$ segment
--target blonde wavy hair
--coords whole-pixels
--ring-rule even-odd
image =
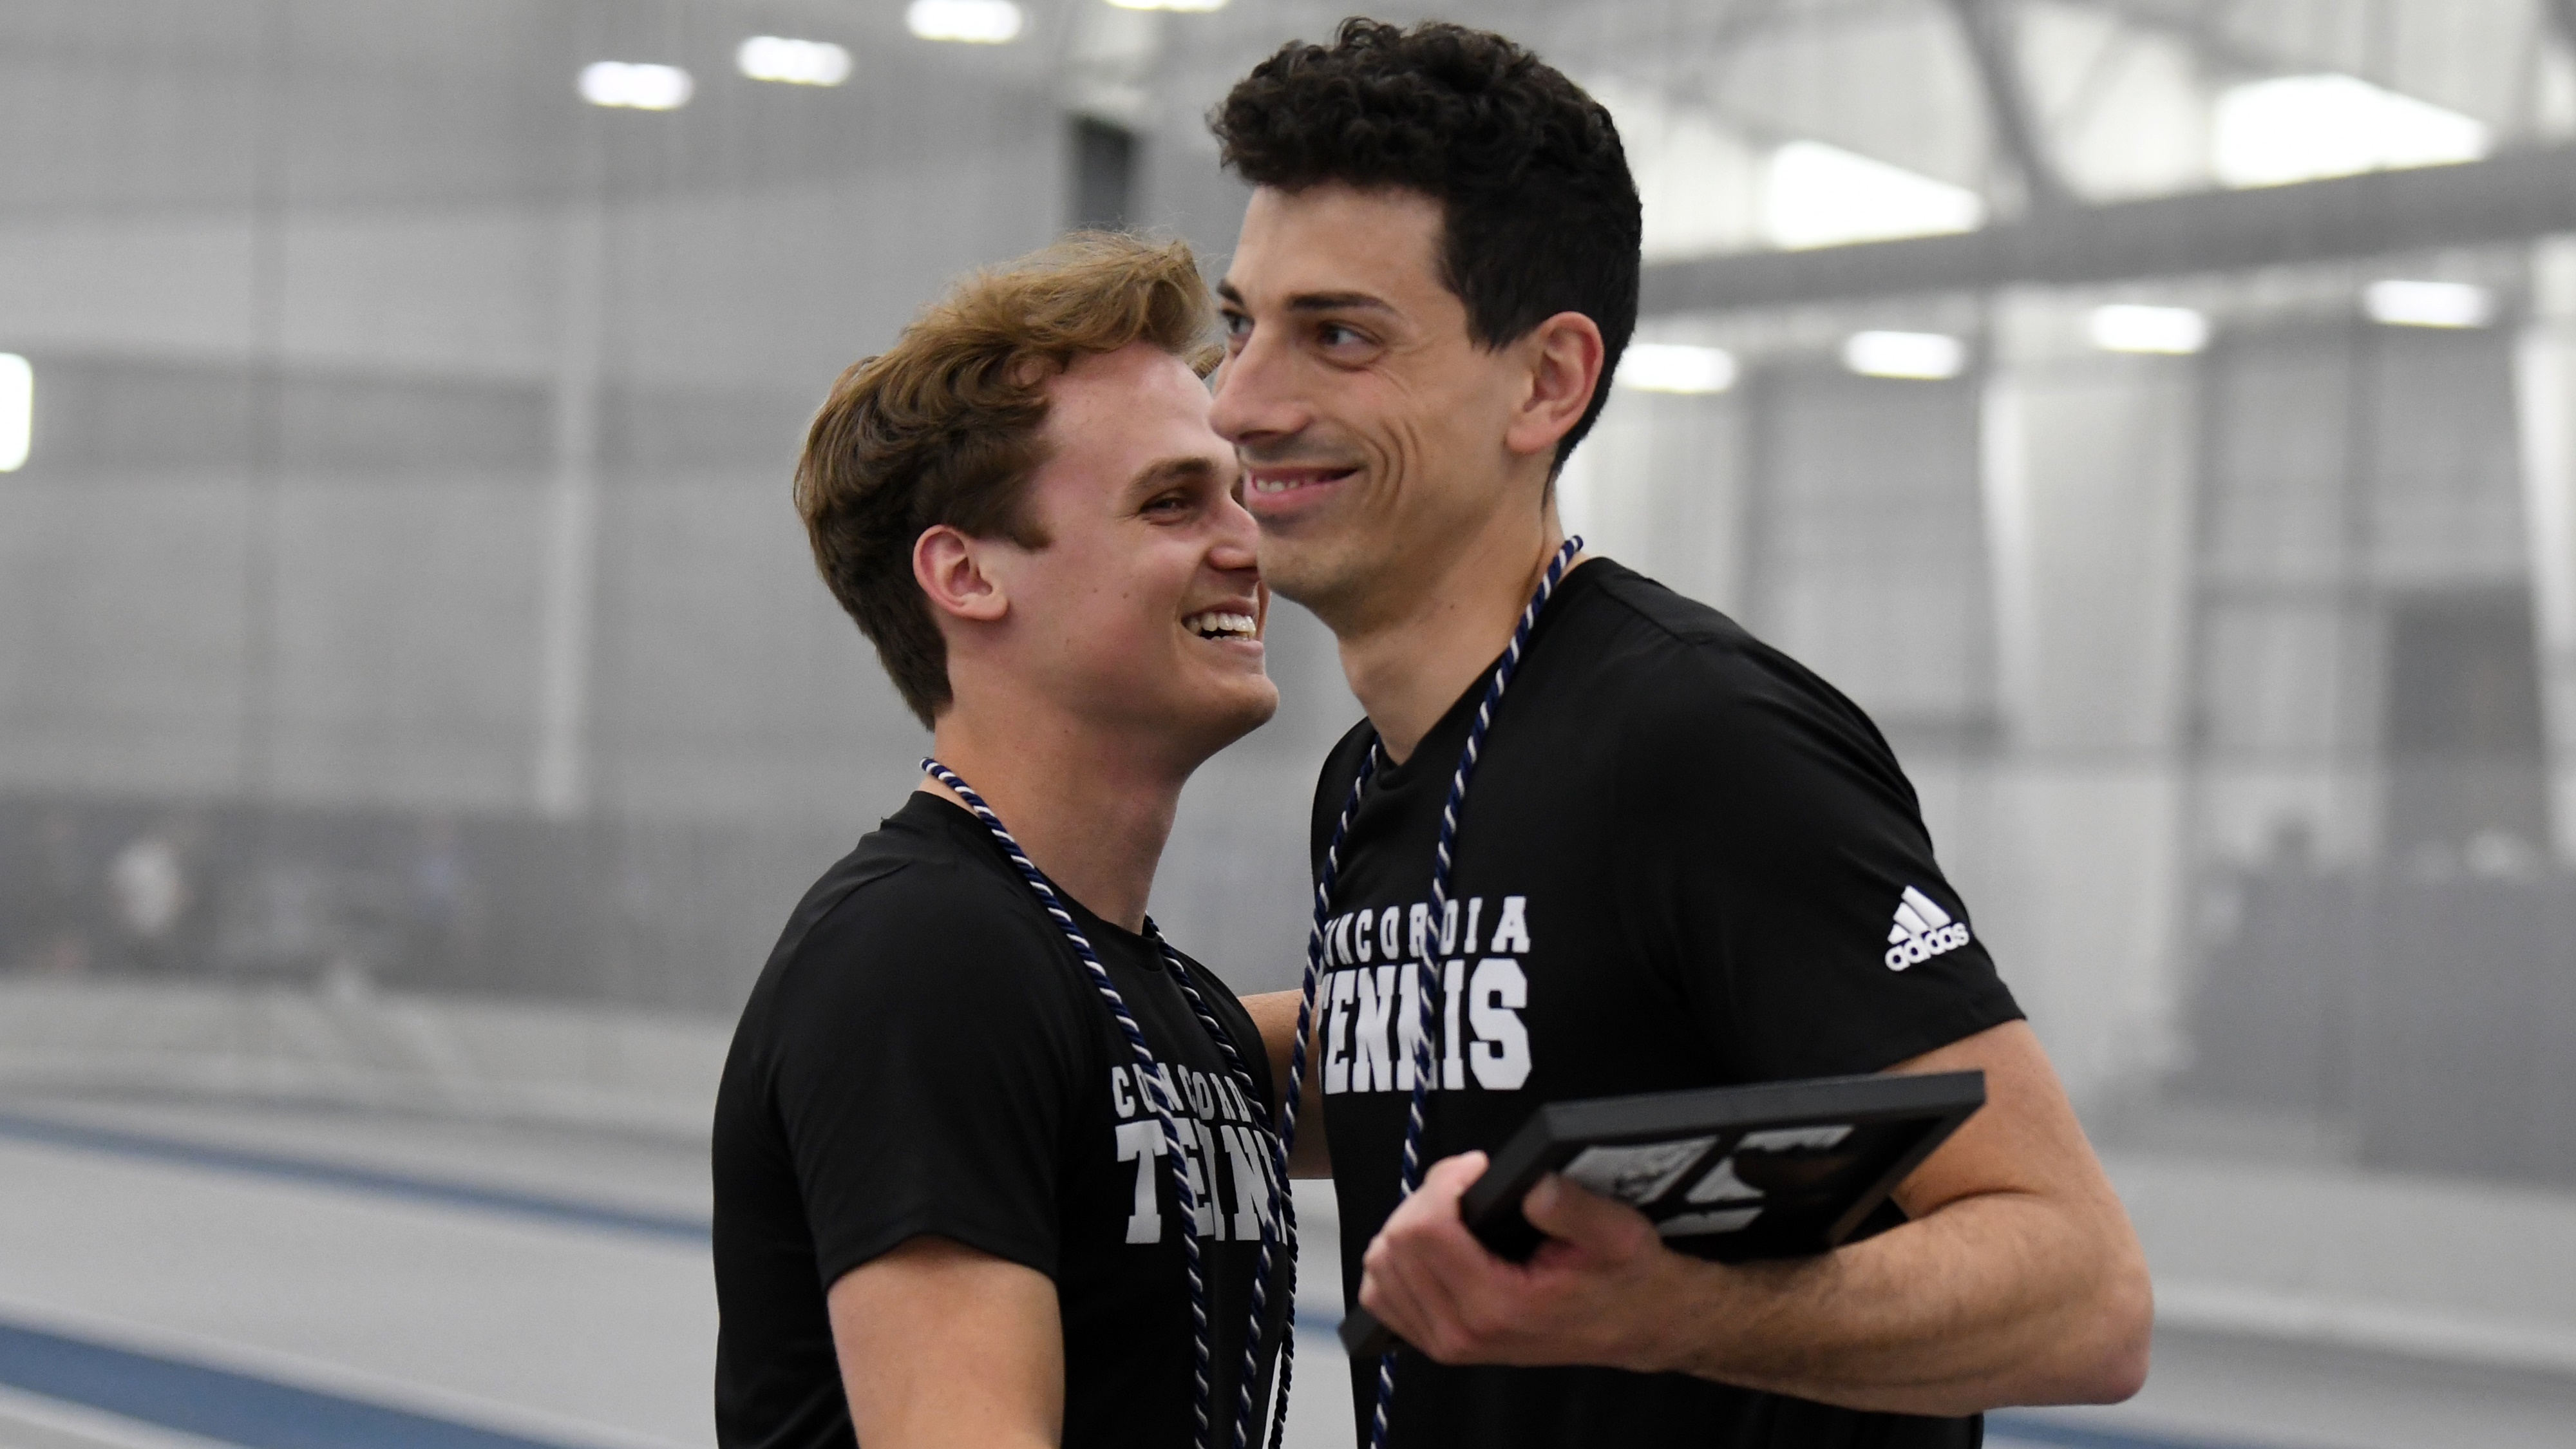
[[[1081,233],[1015,262],[972,275],[908,325],[891,348],[844,370],[812,424],[794,476],[794,499],[823,580],[872,644],[905,702],[927,727],[951,701],[943,638],[912,573],[911,550],[924,529],[943,524],[975,537],[1003,537],[1030,549],[1049,542],[1025,507],[1026,484],[1044,458],[1045,384],[1085,354],[1107,354],[1142,341],[1180,358],[1205,377],[1219,359],[1208,290],[1188,244],[1113,233]]]

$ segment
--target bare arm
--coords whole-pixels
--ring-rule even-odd
[[[1061,1442],[1064,1389],[1062,1330],[1054,1284],[1037,1271],[941,1238],[923,1235],[839,1278],[828,1294],[829,1315],[857,1441],[871,1449],[1052,1449]]]
[[[1320,1041],[1310,1040],[1304,1081],[1297,1116],[1297,1138],[1290,1160],[1291,1177],[1330,1178],[1331,1164],[1320,1091]],[[1261,1034],[1273,1077],[1275,1099],[1284,1101],[1301,992],[1286,991],[1244,997],[1241,1002]],[[1320,1020],[1311,1029],[1320,1034]]]
[[[1481,1153],[1440,1163],[1369,1248],[1360,1301],[1405,1338],[1443,1362],[1610,1365],[1644,1371],[1681,1371],[1724,1382],[1867,1410],[1955,1416],[2007,1405],[2115,1401],[2134,1395],[2146,1375],[2153,1302],[2142,1251],[2033,1033],[2011,1022],[1900,1065],[1898,1071],[1986,1070],[1990,1103],[1903,1185],[1897,1196],[1914,1221],[1819,1259],[1728,1267],[1671,1252],[1639,1213],[1554,1177],[1532,1191],[1524,1211],[1553,1240],[1526,1266],[1488,1255],[1460,1224],[1456,1199],[1484,1168]]]

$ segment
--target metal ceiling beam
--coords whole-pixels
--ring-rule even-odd
[[[2547,0],[2547,10],[2562,45],[2572,51],[2576,51],[2576,0]]]
[[[2487,161],[2240,191],[2207,192],[2107,205],[2074,207],[1969,234],[1785,252],[1752,253],[1652,265],[1645,269],[1641,307],[1648,314],[1736,310],[1942,292],[1979,292],[2016,284],[2077,285],[2357,258],[2421,249],[2503,243],[2576,230],[2576,145],[2503,154]]]
[[[2164,33],[2184,42],[2217,70],[2256,76],[2280,74],[2313,61],[2256,47],[2228,35],[2223,28],[2224,17],[2233,7],[2232,0],[2193,0],[2179,5],[2173,0],[2099,0],[2103,8],[2134,27]]]
[[[2049,153],[2019,68],[2010,19],[1998,0],[1947,0],[1976,67],[1997,144],[2018,174],[2029,211],[2050,212],[2073,204],[2073,198]]]

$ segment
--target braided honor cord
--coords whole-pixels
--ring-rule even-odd
[[[1489,680],[1455,770],[1441,814],[1431,886],[1430,919],[1441,933],[1451,907],[1449,888],[1459,816],[1495,709],[1524,655],[1537,618],[1583,544],[1580,537],[1568,537],[1553,556]],[[1431,1030],[1432,1003],[1440,992],[1438,952],[1427,948],[1415,963],[1411,1092],[1403,1146],[1400,1202],[1419,1187],[1423,1171],[1419,1153],[1428,1094],[1436,1063]],[[1380,1356],[1370,1437],[1371,1449],[1385,1449],[1394,1390],[1395,1353],[1391,1350]]]
[[[1155,1113],[1164,1134],[1167,1164],[1179,1213],[1194,1329],[1194,1406],[1197,1449],[1209,1449],[1211,1340],[1206,1286],[1197,1231],[1198,1200],[1190,1181],[1179,1119],[1184,1110],[1172,1075],[1157,1062],[1140,1026],[1093,947],[1053,887],[986,802],[962,778],[934,758],[924,758],[922,768],[959,797],[985,825],[1074,950],[1128,1042],[1142,1084],[1139,1095]],[[1293,1206],[1283,1218],[1287,1160],[1273,1139],[1271,1180],[1266,1184],[1266,1211],[1262,1213],[1260,1265],[1253,1289],[1251,1325],[1232,1443],[1242,1449],[1250,1415],[1251,1377],[1256,1365],[1275,1224],[1293,1232]],[[1148,918],[1144,930],[1222,1053],[1261,1129],[1268,1131],[1259,1096],[1229,1035],[1211,1011],[1184,963]],[[1221,1213],[1214,1191],[1217,1163],[1209,1160],[1209,1212]]]
[[[1281,1118],[1276,1138],[1281,1180],[1287,1182],[1286,1160],[1293,1149],[1317,993],[1326,946],[1326,930],[1342,847],[1377,760],[1377,747],[1373,740],[1362,760],[1327,847],[1317,879],[1314,912],[1290,1057],[1290,1068],[1281,1103]],[[1283,1194],[1291,1249],[1287,1286],[1289,1298],[1280,1362],[1280,1387],[1271,1438],[1273,1446],[1284,1444],[1286,1415],[1293,1372],[1293,1346],[1295,1335],[1295,1297],[1298,1266],[1295,1250],[1295,1212],[1292,1194]]]
[[[1285,1244],[1288,1276],[1285,1323],[1279,1351],[1279,1383],[1270,1444],[1283,1445],[1289,1392],[1293,1376],[1295,1267],[1297,1252],[1296,1222],[1287,1155],[1237,1048],[1206,1002],[1185,963],[1147,917],[1144,931],[1159,951],[1178,984],[1222,1052],[1258,1127],[1269,1137],[1271,1151],[1266,1212],[1263,1219],[1250,1306],[1250,1328],[1246,1335],[1230,1442],[1232,1449],[1246,1449],[1254,1414],[1254,1387],[1276,1245]]]

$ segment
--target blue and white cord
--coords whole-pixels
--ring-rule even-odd
[[[1375,769],[1379,746],[1372,739],[1337,821],[1317,878],[1314,911],[1291,1050],[1290,1068],[1281,1103],[1281,1117],[1277,1135],[1283,1181],[1287,1180],[1284,1163],[1293,1150],[1317,994],[1326,948],[1326,929],[1341,850],[1367,784]],[[1272,1444],[1284,1444],[1288,1394],[1292,1379],[1297,1270],[1293,1197],[1287,1198],[1291,1249],[1286,1287],[1289,1295],[1286,1329],[1282,1340],[1280,1386]]]
[[[1288,1076],[1272,1143],[1271,1175],[1231,1439],[1232,1449],[1246,1449],[1260,1339],[1276,1245],[1285,1245],[1288,1299],[1270,1444],[1282,1444],[1293,1376],[1297,1228],[1293,1197],[1286,1189],[1340,855],[1380,753],[1373,738],[1338,817],[1319,872]],[[1129,1042],[1142,1079],[1157,1089],[1140,1093],[1161,1122],[1182,1230],[1194,1326],[1194,1405],[1199,1449],[1209,1449],[1211,1352],[1205,1280],[1196,1233],[1196,1195],[1189,1184],[1178,1120],[1181,1108],[1172,1079],[1156,1061],[1135,1018],[1088,940],[1052,886],[987,804],[957,775],[934,758],[924,758],[923,769],[957,795],[988,828],[1073,948]],[[1485,690],[1444,803],[1431,884],[1432,921],[1446,921],[1458,818],[1496,708],[1528,647],[1535,622],[1584,542],[1570,536],[1552,558]],[[1403,1150],[1401,1196],[1409,1197],[1421,1180],[1420,1146],[1429,1083],[1437,1062],[1431,1044],[1430,1003],[1440,990],[1433,951],[1416,963],[1413,1078]],[[1267,1117],[1240,1053],[1197,987],[1187,967],[1149,919],[1144,929],[1234,1073],[1257,1120]],[[1370,1449],[1384,1449],[1394,1389],[1394,1353],[1380,1358]]]
[[[1584,543],[1580,537],[1568,537],[1552,557],[1487,684],[1443,805],[1431,886],[1431,920],[1435,931],[1447,920],[1455,838],[1468,787],[1497,706],[1527,649],[1537,619]],[[1315,907],[1281,1133],[1283,1149],[1293,1146],[1294,1116],[1301,1088],[1307,1040],[1320,977],[1334,882],[1345,837],[1376,764],[1380,746],[1373,738],[1339,818],[1318,877]],[[1413,1080],[1402,1153],[1401,1200],[1418,1188],[1422,1174],[1420,1151],[1429,1086],[1436,1066],[1430,1014],[1441,989],[1435,951],[1426,949],[1414,965]],[[1394,1391],[1395,1353],[1380,1355],[1370,1436],[1370,1449],[1385,1449]]]
[[[1197,1195],[1190,1184],[1179,1118],[1184,1110],[1172,1075],[1157,1062],[1139,1024],[1094,949],[1052,885],[985,801],[958,775],[934,758],[923,758],[922,768],[959,797],[984,825],[1015,866],[1075,952],[1129,1043],[1141,1082],[1152,1085],[1139,1092],[1162,1126],[1183,1244],[1193,1319],[1195,1444],[1209,1449],[1211,1340],[1206,1286],[1197,1231]],[[1265,1186],[1268,1210],[1262,1217],[1260,1247],[1231,1443],[1234,1449],[1245,1449],[1274,1244],[1284,1235],[1291,1266],[1290,1324],[1283,1338],[1277,1431],[1283,1433],[1293,1330],[1294,1210],[1287,1191],[1287,1155],[1279,1136],[1269,1132],[1261,1096],[1228,1032],[1211,1010],[1182,959],[1148,918],[1144,930],[1221,1052],[1261,1130],[1272,1138],[1272,1171]],[[1215,1163],[1210,1162],[1210,1211],[1221,1211],[1214,1196]]]

